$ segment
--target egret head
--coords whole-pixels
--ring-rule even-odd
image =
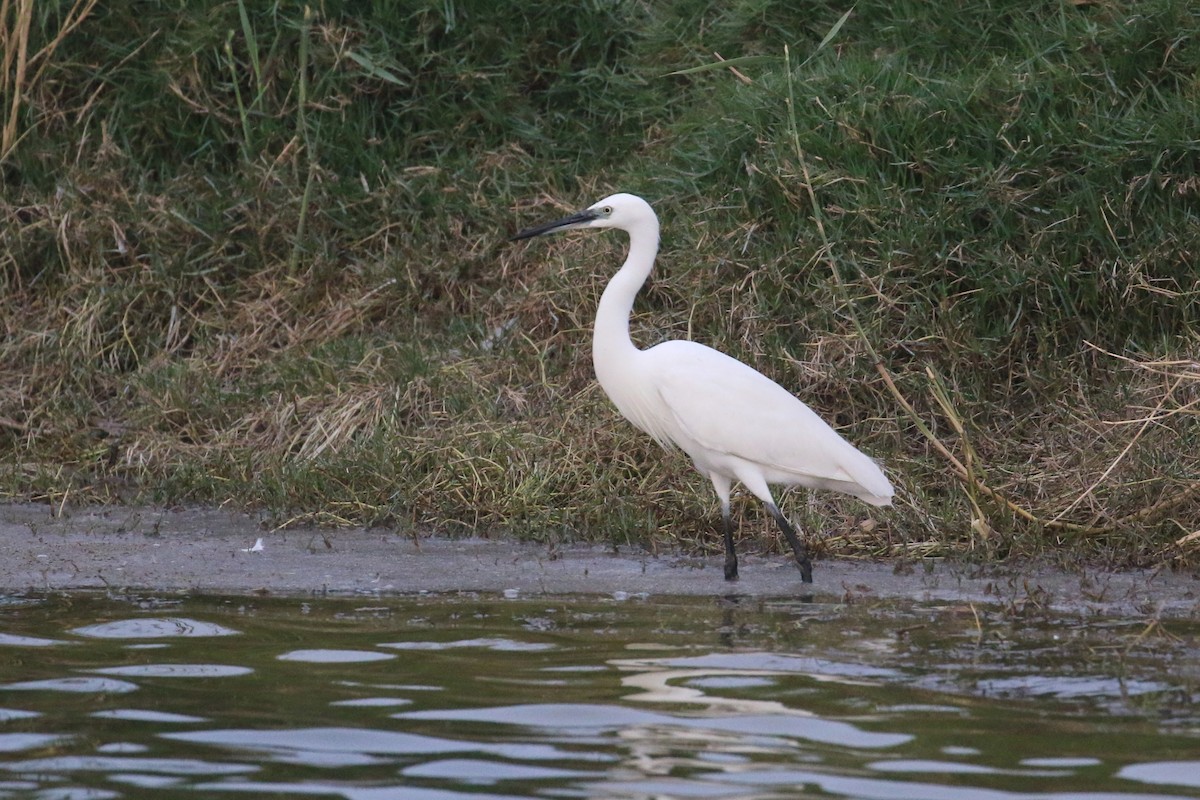
[[[628,231],[651,222],[657,229],[657,219],[652,209],[646,201],[634,194],[618,193],[609,196],[583,210],[558,220],[532,227],[521,231],[512,237],[513,241],[525,239],[548,233],[581,228],[617,228]]]

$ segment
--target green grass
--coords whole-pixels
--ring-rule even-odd
[[[895,510],[874,514],[849,499],[793,496],[784,505],[828,552],[863,555],[1064,553],[1130,564],[1194,558],[1200,442],[1196,420],[1200,220],[1200,12],[1183,0],[1061,4],[862,1],[854,6],[749,2],[527,4],[520,13],[482,1],[389,6],[325,3],[316,10],[213,0],[174,7],[96,8],[26,77],[18,108],[21,137],[3,162],[0,239],[0,493],[16,499],[238,504],[326,522],[414,525],[544,540],[575,538],[654,547],[711,547],[716,503],[681,455],[666,455],[613,412],[591,376],[588,333],[598,294],[623,253],[619,236],[577,236],[508,245],[511,231],[622,189],[648,196],[664,221],[664,253],[635,310],[635,341],[691,336],[748,361],[788,386],[885,464],[900,493]],[[55,39],[64,21],[42,5],[31,23],[30,52]],[[740,501],[747,536],[776,544],[755,503]]]

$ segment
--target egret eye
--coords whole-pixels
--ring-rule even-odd
[[[601,209],[602,213],[606,216],[610,216],[612,214],[613,210],[611,206],[606,206]]]

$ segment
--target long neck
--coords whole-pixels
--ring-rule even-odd
[[[651,271],[659,244],[659,226],[657,220],[652,218],[629,230],[629,252],[623,265],[606,286],[599,303],[593,331],[593,361],[598,380],[611,396],[611,376],[620,372],[621,366],[636,356],[637,350],[629,336],[629,320],[635,298]]]

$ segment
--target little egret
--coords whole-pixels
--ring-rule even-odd
[[[895,490],[876,464],[843,438],[797,397],[754,369],[703,344],[685,340],[667,341],[642,351],[630,339],[629,320],[635,297],[652,269],[659,245],[659,222],[651,206],[638,196],[619,192],[575,214],[518,232],[513,241],[553,232],[583,228],[617,228],[629,234],[629,249],[625,262],[609,282],[600,299],[593,330],[593,363],[598,382],[623,416],[666,448],[677,447],[690,456],[696,468],[709,478],[722,505],[726,581],[737,580],[738,570],[730,508],[731,485],[737,480],[762,501],[791,546],[804,583],[812,582],[809,550],[772,499],[769,483],[845,492],[875,506],[890,505]]]

